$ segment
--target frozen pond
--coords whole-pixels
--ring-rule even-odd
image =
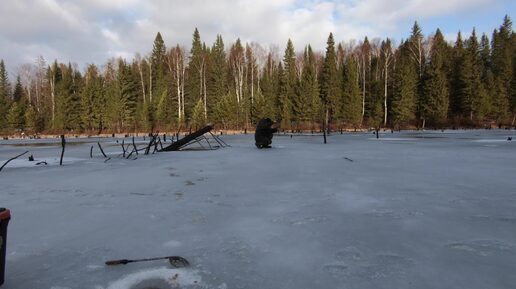
[[[0,165],[12,157],[29,149],[30,153],[8,164],[0,173],[0,206],[10,208],[13,216],[8,229],[6,281],[2,289],[48,289],[85,288],[100,289],[199,288],[228,289],[278,288],[285,289],[314,288],[469,288],[516,288],[516,141],[507,141],[516,131],[466,131],[382,133],[378,141],[371,133],[333,134],[323,146],[321,136],[274,136],[272,150],[255,149],[252,135],[222,136],[232,147],[211,151],[192,151],[160,153],[127,160],[118,156],[122,150],[116,139],[69,139],[63,166],[58,166],[60,151],[59,140],[18,140],[0,141]],[[193,265],[189,268],[173,269],[164,260],[108,267],[103,264],[106,260],[156,257],[182,255]],[[96,144],[99,140],[111,159],[105,163]],[[31,153],[37,161],[46,161],[48,165],[35,165],[26,159]]]

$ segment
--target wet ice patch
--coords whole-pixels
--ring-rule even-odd
[[[173,240],[169,241],[163,244],[164,247],[177,247],[181,246],[181,242]]]
[[[507,243],[497,240],[472,240],[468,241],[456,242],[448,244],[448,247],[455,250],[460,251],[466,252],[482,256],[488,256],[498,254],[515,253],[516,245]]]
[[[145,270],[130,274],[127,275],[111,283],[106,289],[133,289],[156,288],[182,288],[185,286],[199,285],[201,279],[197,271],[189,271],[165,268],[159,268],[157,269]]]

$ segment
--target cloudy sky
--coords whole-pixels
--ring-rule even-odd
[[[192,35],[195,27],[199,29],[202,40],[211,46],[217,34],[221,34],[227,46],[239,36],[243,41],[257,42],[267,47],[275,43],[282,51],[289,37],[299,51],[308,42],[317,49],[323,50],[329,32],[333,32],[337,41],[379,37],[391,37],[398,41],[408,36],[413,23],[416,19],[421,25],[425,34],[429,34],[439,27],[450,40],[460,30],[467,35],[475,25],[480,35],[483,31],[489,34],[502,23],[503,16],[507,14],[514,20],[516,5],[514,0],[333,0],[134,0],[0,0],[0,58],[4,60],[11,74],[15,74],[22,63],[33,63],[37,56],[41,55],[48,61],[73,62],[82,67],[88,63],[103,64],[108,58],[122,56],[130,59],[137,53],[147,55],[152,48],[152,42],[157,32],[161,32],[168,47],[178,43],[190,48]]]

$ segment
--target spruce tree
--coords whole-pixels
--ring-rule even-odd
[[[25,121],[23,104],[21,104],[17,102],[13,102],[10,107],[7,114],[7,121],[9,125],[9,128],[13,130],[22,130],[24,129]]]
[[[469,77],[472,67],[468,57],[465,52],[464,43],[462,38],[462,34],[459,30],[452,52],[452,62],[453,64],[449,72],[450,84],[450,107],[449,112],[451,116],[463,116],[463,114],[467,114],[468,108],[463,106],[467,103],[467,99],[471,93],[469,90],[470,86],[468,82]]]
[[[119,122],[121,123],[121,127],[134,128],[136,124],[135,124],[137,104],[138,94],[138,87],[136,79],[131,69],[123,60],[119,60],[118,75],[118,79],[120,90],[120,96],[119,94],[121,109],[119,115]],[[155,107],[153,102],[148,102],[147,111],[148,128],[153,132],[156,124],[155,114]]]
[[[287,43],[283,60],[283,73],[281,76],[280,99],[280,108],[281,116],[280,114],[282,128],[290,129],[292,121],[297,121],[294,108],[296,108],[300,105],[297,95],[298,81],[296,63],[295,64],[296,58],[294,47],[292,41],[289,39]]]
[[[185,109],[185,113],[187,117],[191,116],[191,112],[194,106],[197,104],[198,100],[203,98],[203,74],[205,67],[205,57],[204,52],[203,45],[201,41],[200,34],[197,28],[195,28],[192,41],[192,48],[191,48],[188,66],[188,77],[186,85]]]
[[[475,118],[480,121],[488,114],[489,110],[489,99],[488,99],[485,87],[482,81],[482,62],[480,48],[476,34],[476,30],[474,28],[467,42],[467,46],[465,56],[466,56],[465,60],[471,63],[471,71],[469,75],[471,77],[467,81],[468,84],[466,88],[463,92],[463,100],[462,107],[468,109],[465,116],[470,118],[471,121]],[[467,66],[470,66],[467,63],[463,69]],[[467,73],[462,73],[463,77]],[[470,92],[470,94],[466,93]]]
[[[512,46],[512,22],[508,16],[506,15],[500,28],[493,33],[492,56],[492,69],[494,77],[495,87],[495,94],[493,94],[493,109],[496,114],[496,120],[500,123],[507,117],[509,110],[513,111],[510,106],[511,100],[510,91],[511,93],[511,87],[513,67],[512,61],[513,59],[514,49]],[[512,112],[516,114],[516,110]]]
[[[107,121],[106,95],[104,88],[104,79],[99,75],[97,67],[93,64],[88,66],[84,79],[84,84],[81,95],[82,108],[83,108],[82,122],[85,129],[90,130],[101,130]]]
[[[268,116],[272,119],[279,119],[279,113],[277,109],[280,106],[278,105],[279,101],[278,99],[279,93],[279,68],[271,53],[269,53],[267,57],[267,61],[265,66],[262,72],[260,83],[261,95],[262,93],[265,103],[267,104],[265,112],[263,112],[263,116],[256,116],[260,118]]]
[[[18,75],[13,93],[13,97],[12,98],[14,102],[20,102],[23,97],[25,93],[21,82],[20,76]]]
[[[342,84],[343,98],[342,106],[343,118],[345,122],[352,126],[356,129],[360,127],[362,120],[362,97],[360,91],[359,80],[357,68],[357,64],[354,58],[349,54],[345,59],[343,73],[343,80]]]
[[[319,102],[319,87],[316,75],[316,69],[315,56],[310,45],[308,45],[305,49],[303,57],[304,66],[303,67],[302,76],[300,84],[299,95],[297,99],[295,109],[297,118],[301,123],[314,122],[320,119],[320,114],[318,102]]]
[[[11,95],[9,82],[7,73],[4,62],[3,60],[0,60],[0,131],[7,128],[7,119],[6,117],[10,102],[10,95]]]
[[[216,40],[212,47],[210,56],[212,65],[209,66],[208,79],[209,84],[208,87],[208,96],[210,101],[208,103],[208,111],[213,112],[216,104],[220,101],[222,97],[228,93],[228,88],[227,79],[228,81],[226,58],[224,43],[221,35],[217,35]]]
[[[438,28],[433,38],[433,42],[430,54],[430,61],[424,75],[423,84],[423,93],[424,97],[423,106],[423,117],[427,118],[437,126],[443,126],[447,118],[449,105],[449,97],[448,82],[444,65],[445,52],[448,47],[441,32]]]
[[[425,114],[424,109],[425,103],[423,89],[423,82],[424,72],[426,65],[426,59],[425,54],[426,54],[421,27],[419,25],[416,20],[413,26],[411,31],[411,35],[408,40],[408,48],[412,62],[415,67],[418,74],[418,87],[416,100],[417,106],[417,116],[418,120],[422,121],[421,125],[424,129],[425,123]],[[419,128],[419,121],[418,126]]]
[[[330,130],[328,122],[331,115],[339,109],[339,102],[341,90],[338,82],[337,67],[337,60],[335,48],[335,44],[332,33],[330,33],[327,42],[326,52],[323,66],[320,81],[320,93],[322,101],[324,106],[325,122],[325,126],[328,131]]]
[[[399,129],[408,124],[415,119],[416,109],[418,97],[418,89],[419,77],[417,69],[410,58],[410,52],[409,43],[405,42],[400,46],[397,57],[396,67],[394,73],[393,97],[391,109],[394,127]]]

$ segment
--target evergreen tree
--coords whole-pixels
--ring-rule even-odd
[[[272,119],[279,119],[279,113],[277,109],[279,101],[278,97],[279,95],[279,82],[280,76],[279,67],[270,52],[267,57],[267,62],[263,70],[260,83],[261,94],[263,95],[264,100],[267,105],[266,108],[268,109],[262,117],[256,114],[257,118],[261,118],[267,115]]]
[[[13,102],[7,113],[7,119],[9,126],[12,130],[23,130],[25,122],[23,105],[22,105],[17,102]]]
[[[459,117],[469,109],[463,106],[467,103],[467,99],[471,95],[470,86],[468,80],[470,77],[472,67],[468,57],[465,52],[464,44],[461,33],[459,30],[453,51],[452,66],[449,74],[450,82],[450,107],[449,111],[450,115]]]
[[[428,119],[434,123],[434,125],[442,126],[446,120],[448,114],[449,102],[448,80],[446,74],[444,66],[446,46],[447,45],[441,32],[438,28],[433,38],[433,42],[430,54],[430,61],[428,67],[425,71],[423,86],[423,93],[424,97],[423,106],[423,117]]]
[[[203,73],[205,73],[206,64],[205,51],[202,44],[199,31],[196,27],[193,36],[192,45],[188,66],[188,77],[186,85],[185,110],[186,110],[187,118],[192,114],[187,114],[192,111],[194,106],[197,104],[198,100],[203,98]]]
[[[404,42],[400,48],[397,57],[396,67],[394,73],[393,99],[391,108],[394,127],[400,128],[415,119],[418,91],[418,86],[419,78],[417,68],[412,62],[410,58],[409,42]]]
[[[24,114],[24,119],[25,129],[29,131],[30,132],[39,131],[40,124],[39,126],[38,122],[39,122],[37,113],[33,106],[29,105]]]
[[[138,93],[137,79],[128,65],[123,60],[119,60],[118,75],[118,79],[120,90],[120,96],[119,94],[121,108],[119,115],[119,122],[121,127],[133,128],[137,125],[135,123],[136,116]],[[148,114],[148,127],[153,132],[156,124],[155,113],[155,107],[153,103],[149,101],[147,104],[146,111]]]
[[[13,97],[12,98],[14,102],[20,102],[20,101],[23,97],[25,94],[21,81],[20,76],[18,75],[13,93]]]
[[[335,49],[335,44],[332,33],[330,33],[327,42],[326,52],[322,71],[320,81],[320,93],[324,108],[326,128],[329,132],[328,122],[330,117],[333,113],[338,111],[339,105],[340,93],[340,87],[338,82],[337,67],[337,61]]]
[[[212,47],[210,56],[212,65],[209,67],[208,78],[209,85],[208,94],[209,99],[208,106],[208,111],[213,112],[216,104],[220,101],[222,97],[228,93],[228,86],[227,81],[228,77],[227,72],[226,56],[224,44],[223,40],[221,35],[217,35],[216,40]]]
[[[482,62],[480,48],[475,29],[473,29],[472,33],[467,42],[467,46],[464,60],[465,64],[462,69],[466,69],[467,66],[471,66],[471,70],[469,74],[470,78],[463,77],[468,75],[466,72],[461,73],[463,80],[462,80],[465,85],[462,92],[462,110],[466,112],[465,116],[472,120],[475,116],[477,120],[482,120],[489,113],[489,100],[483,83],[482,82]]]
[[[298,79],[297,78],[296,57],[292,41],[289,39],[287,43],[283,60],[284,68],[281,76],[280,97],[280,110],[281,114],[280,117],[282,121],[281,126],[286,129],[290,129],[292,120],[296,120],[294,108],[299,105],[299,100],[297,96]]]
[[[416,100],[417,106],[417,118],[422,121],[422,126],[424,129],[425,123],[425,103],[423,88],[423,81],[424,73],[426,65],[425,49],[423,41],[423,36],[421,28],[416,20],[413,26],[411,31],[411,35],[408,40],[408,48],[412,62],[415,67],[418,74],[418,87]],[[419,128],[419,122],[418,125]]]
[[[356,61],[350,54],[345,59],[343,74],[343,97],[342,108],[344,121],[356,129],[360,127],[362,120],[362,98],[360,92],[359,80]]]
[[[9,82],[7,72],[5,68],[4,60],[0,60],[0,131],[7,127],[7,120],[6,116],[10,102],[10,95],[11,95]]]
[[[152,116],[153,119],[157,119],[161,123],[171,122],[171,110],[172,110],[170,98],[168,94],[169,92],[166,73],[166,65],[165,61],[166,55],[166,48],[164,41],[160,32],[158,32],[153,43],[153,49],[150,57],[151,73],[151,83],[150,96],[151,106],[156,108],[158,115]],[[150,113],[155,110],[150,110],[149,113]]]
[[[512,23],[509,17],[506,15],[503,23],[497,32],[497,30],[493,33],[492,56],[492,69],[494,77],[495,87],[495,94],[493,94],[493,108],[496,113],[496,119],[500,124],[506,117],[510,109],[510,91],[513,67],[512,62],[514,48],[512,46]]]
[[[26,97],[25,96],[25,92],[23,87],[21,83],[20,76],[17,76],[17,78],[12,98],[13,100],[11,107],[8,113],[8,121],[12,129],[16,129],[23,130],[25,127],[25,112],[28,106]]]
[[[104,79],[99,75],[97,67],[92,64],[88,66],[85,77],[81,100],[82,104],[82,122],[85,129],[90,130],[96,129],[101,130],[105,124],[107,119],[106,104],[106,96],[104,88]]]
[[[204,105],[202,99],[199,99],[192,112],[191,124],[195,131],[201,128],[205,125],[204,110]]]
[[[299,95],[296,102],[295,109],[297,117],[300,122],[314,122],[320,119],[319,103],[319,87],[316,75],[316,67],[315,56],[310,45],[308,45],[305,49],[303,57],[304,66],[303,67],[302,76],[300,84]]]

